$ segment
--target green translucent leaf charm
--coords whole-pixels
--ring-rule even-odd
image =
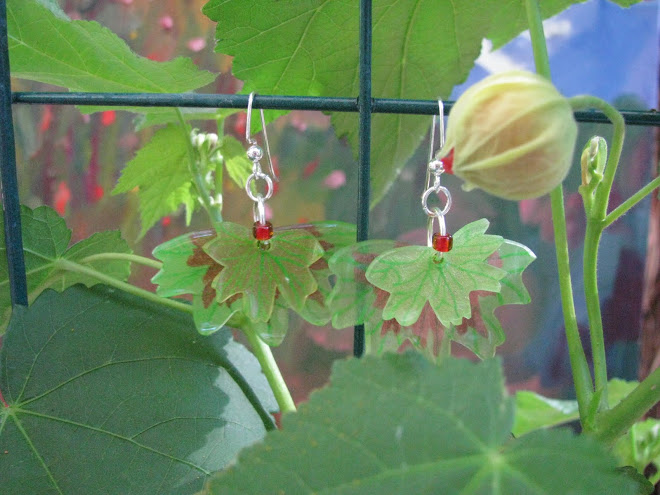
[[[366,277],[372,263],[385,254],[402,250],[402,244],[386,240],[372,240],[352,245],[337,252],[330,261],[330,268],[336,277],[336,284],[328,300],[333,312],[333,327],[343,328],[357,324],[364,324],[370,352],[378,354],[411,345],[425,354],[432,360],[439,360],[449,352],[449,341],[456,341],[482,358],[494,355],[496,348],[504,342],[504,331],[498,319],[492,312],[499,306],[510,304],[527,304],[530,299],[522,281],[522,272],[535,258],[534,254],[523,245],[503,239],[500,246],[478,264],[500,270],[504,276],[499,279],[499,292],[481,288],[462,295],[469,306],[468,313],[455,324],[443,325],[428,301],[424,301],[418,318],[410,324],[402,324],[396,318],[384,316],[384,310],[391,296],[389,292],[372,284]],[[468,258],[459,252],[464,261]],[[482,234],[485,227],[480,226]]]
[[[318,325],[327,323],[332,315],[326,300],[331,291],[329,278],[332,274],[328,266],[328,260],[339,249],[353,242],[355,237],[355,225],[338,222],[320,222],[311,224],[278,228],[267,249],[261,249],[247,228],[225,223],[220,228],[230,225],[228,233],[224,231],[224,242],[235,243],[234,235],[241,236],[238,251],[221,252],[223,243],[216,241],[220,237],[216,232],[207,231],[181,236],[157,247],[154,251],[154,256],[163,262],[163,267],[151,281],[158,285],[157,293],[165,298],[191,293],[195,325],[202,334],[213,333],[226,324],[240,328],[251,327],[263,341],[271,345],[278,345],[285,336],[288,326],[288,311],[291,306],[306,320]],[[229,266],[240,271],[250,264],[256,270],[267,270],[272,263],[281,270],[274,283],[272,274],[256,272],[251,280],[257,284],[257,291],[261,290],[262,282],[274,284],[274,299],[271,313],[266,321],[255,319],[249,313],[251,301],[259,300],[246,294],[253,290],[238,291],[228,296],[221,292],[221,275]],[[295,308],[276,283],[313,287],[312,292],[303,296],[302,306],[298,301]],[[223,258],[229,254],[238,256],[239,261],[231,260],[224,265],[213,256]],[[241,256],[247,256],[249,260],[247,265]],[[208,251],[221,250],[212,256]],[[236,287],[236,280],[230,280],[230,284]],[[309,273],[315,285],[310,284]]]
[[[462,319],[471,315],[470,292],[479,290],[499,292],[501,288],[500,281],[507,273],[501,269],[490,265],[485,261],[503,242],[502,237],[484,234],[490,222],[483,219],[464,226],[454,236],[454,246],[451,252],[441,255],[432,248],[424,246],[409,246],[395,249],[378,256],[371,264],[366,273],[367,280],[375,286],[388,292],[390,296],[383,311],[383,318],[387,320],[394,318],[403,326],[411,325],[419,318],[427,301],[439,320],[445,326],[460,324]]]
[[[277,233],[267,244],[256,241],[249,229],[241,225],[225,222],[218,226],[217,237],[204,245],[204,251],[224,268],[213,285],[217,291],[217,301],[222,302],[237,294],[243,295],[243,312],[252,320],[262,322],[268,321],[272,312],[276,294],[278,291],[288,304],[297,311],[301,311],[307,297],[317,289],[318,285],[310,270],[310,266],[323,255],[323,249],[313,236],[303,230],[287,230]]]

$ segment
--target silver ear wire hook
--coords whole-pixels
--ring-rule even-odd
[[[430,136],[430,140],[428,164],[426,175],[425,189],[429,189],[431,186],[431,174],[436,172],[436,169],[444,170],[440,161],[435,159],[435,155],[444,147],[445,141],[444,110],[444,105],[442,100],[438,98],[438,105],[439,111],[438,115],[434,115],[432,121],[432,126]],[[436,125],[438,127],[439,139],[439,146],[437,151],[434,150],[435,146]]]
[[[268,139],[264,114],[263,109],[260,109],[260,113],[265,146],[269,164],[270,175],[275,182],[279,182],[279,178],[276,173],[272,162]],[[246,133],[245,138],[247,143],[253,146],[258,146],[256,140],[251,137],[251,119],[253,102],[256,92],[251,92],[248,101],[246,127]],[[258,154],[261,159],[261,153],[257,153],[255,149],[255,156]]]

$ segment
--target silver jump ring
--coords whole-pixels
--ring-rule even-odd
[[[433,247],[434,224],[434,220],[437,219],[438,223],[439,234],[443,236],[447,234],[446,224],[444,216],[439,208],[435,207],[433,210],[434,215],[429,215],[427,222],[427,243],[428,247]]]
[[[266,224],[265,211],[264,198],[258,198],[253,205],[253,217],[254,221],[262,225]]]
[[[425,191],[422,197],[421,201],[424,212],[430,217],[440,217],[446,215],[451,207],[452,202],[451,195],[448,189],[442,185],[438,187],[431,187]],[[442,193],[445,195],[446,201],[444,208],[441,211],[439,208],[435,207],[432,209],[429,208],[427,203],[429,196],[434,192],[438,193]]]
[[[273,183],[271,178],[267,174],[259,173],[252,173],[248,178],[246,183],[245,190],[248,196],[251,200],[256,202],[268,200],[272,196],[273,192]],[[264,197],[260,194],[254,195],[251,189],[252,182],[259,179],[266,181],[266,192]]]

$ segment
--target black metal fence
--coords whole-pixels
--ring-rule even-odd
[[[16,158],[12,114],[12,104],[92,105],[148,107],[247,108],[248,95],[202,94],[163,94],[11,92],[6,11],[6,0],[0,0],[0,167],[6,250],[7,254],[10,291],[13,305],[27,305],[27,284],[21,232],[20,205],[16,167]],[[371,117],[373,113],[390,113],[434,115],[437,111],[437,100],[373,99],[371,90],[372,44],[372,0],[360,0],[359,59],[359,95],[350,97],[324,97],[256,95],[252,108],[295,110],[309,110],[351,112],[359,113],[359,136],[357,216],[357,242],[368,239],[370,193]],[[660,113],[653,111],[644,112],[628,111],[623,113],[627,125],[660,126]],[[584,122],[610,122],[601,112],[587,112],[575,113],[576,120]],[[364,351],[364,326],[357,326],[354,333],[354,355],[360,357]],[[445,114],[451,109],[451,102],[444,105]]]

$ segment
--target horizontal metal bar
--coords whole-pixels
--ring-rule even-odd
[[[13,92],[12,102],[18,104],[41,104],[97,106],[221,108],[247,108],[248,95],[225,94],[198,94],[194,93],[172,94],[138,93],[92,93],[46,92]],[[308,110],[350,112],[359,112],[358,98],[257,95],[253,104],[254,108],[290,110]],[[433,115],[437,112],[437,100],[378,99],[372,99],[372,113],[385,113]],[[620,110],[627,125],[660,126],[660,112],[655,110],[643,111]],[[602,112],[594,111],[579,111],[574,113],[578,122],[606,123],[610,121]],[[445,102],[445,114],[451,110],[453,102]]]

